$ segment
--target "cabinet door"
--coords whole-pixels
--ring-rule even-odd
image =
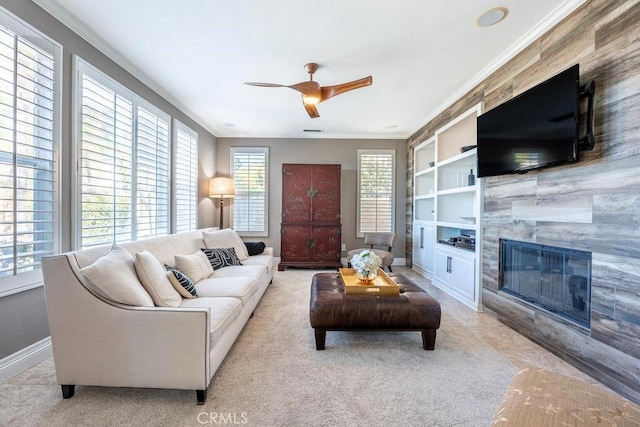
[[[312,221],[317,222],[336,223],[340,222],[340,193],[341,165],[313,165],[312,174],[311,202],[312,208]]]
[[[435,227],[431,226],[425,226],[423,234],[424,237],[423,242],[423,252],[422,250],[423,259],[422,261],[423,267],[427,272],[432,273],[434,269],[434,257],[435,235]]]
[[[413,265],[421,269],[424,269],[423,260],[424,234],[424,226],[414,224],[413,228],[412,243],[412,261]]]
[[[283,261],[294,262],[309,261],[311,258],[311,226],[286,225],[281,227],[281,253],[280,255]]]
[[[464,257],[452,257],[450,269],[451,271],[451,279],[450,283],[452,288],[470,300],[475,300],[476,297],[475,292],[475,271],[473,259],[468,259]]]
[[[282,171],[282,223],[307,223],[311,221],[312,169],[310,165],[298,164],[283,164]]]
[[[440,251],[436,248],[434,251],[434,278],[440,283],[448,287],[450,286],[450,275],[449,271],[451,263],[451,257],[446,253]]]
[[[313,226],[311,238],[312,254],[310,261],[324,261],[339,262],[341,254],[341,226]]]

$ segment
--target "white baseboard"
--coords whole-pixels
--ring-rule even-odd
[[[46,338],[27,347],[0,360],[0,385],[10,379],[52,356],[51,337]]]

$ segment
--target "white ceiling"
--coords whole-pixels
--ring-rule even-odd
[[[407,138],[450,103],[581,4],[581,0],[234,0],[33,0],[178,107],[188,112],[215,135],[222,137]],[[333,85],[372,75],[374,85],[342,94],[318,105],[319,118],[310,119],[302,106],[300,94],[288,88],[247,87],[243,82],[254,81],[292,84],[309,79],[303,67],[307,62],[317,62],[320,66],[314,77],[322,85]],[[505,6],[509,11],[507,18],[493,27],[481,28],[474,26],[474,19],[480,12],[494,6]],[[321,134],[304,133],[303,129],[321,129]]]

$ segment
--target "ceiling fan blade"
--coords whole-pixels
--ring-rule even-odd
[[[288,86],[288,87],[300,92],[304,95],[311,96],[316,96],[320,99],[320,86],[318,82],[312,81],[305,81],[303,82],[297,83],[293,85]]]
[[[244,84],[252,86],[269,87],[288,87],[288,86],[280,84],[269,83],[257,82],[245,82]]]
[[[306,110],[310,117],[311,118],[318,118],[319,116],[319,114],[314,104],[303,104]]]
[[[368,86],[372,84],[372,75],[367,77],[350,82],[332,86],[327,86],[321,87],[321,102],[348,91],[363,87]]]

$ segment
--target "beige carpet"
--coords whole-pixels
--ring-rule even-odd
[[[73,399],[63,400],[56,381],[52,359],[40,364],[0,386],[0,426],[46,425],[51,426],[103,426],[107,425],[166,426],[229,425],[266,426],[487,426],[517,368],[456,319],[456,313],[444,310],[434,352],[422,350],[419,332],[327,332],[326,350],[317,352],[308,318],[309,286],[312,275],[317,271],[289,270],[276,275],[273,283],[209,387],[207,404],[202,406],[195,405],[195,392],[170,390],[88,387],[77,386]]]

